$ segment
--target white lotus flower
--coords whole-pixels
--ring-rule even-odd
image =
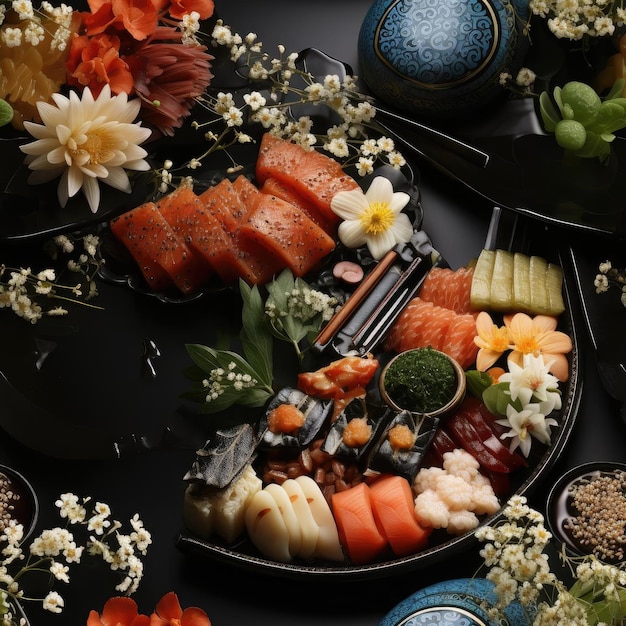
[[[359,189],[338,192],[331,200],[331,210],[344,220],[339,226],[338,235],[342,243],[349,248],[358,248],[366,243],[374,259],[378,260],[396,245],[409,241],[413,233],[413,227],[407,215],[401,212],[411,197],[403,192],[394,192],[392,184],[387,178],[379,176],[374,178],[366,193]]]
[[[71,92],[68,98],[60,94],[51,95],[55,104],[40,102],[36,104],[43,124],[25,122],[25,127],[36,140],[20,148],[27,154],[26,162],[32,171],[29,177],[29,183],[40,184],[61,176],[58,188],[58,198],[62,208],[81,188],[93,213],[97,212],[100,201],[100,180],[116,189],[130,193],[131,187],[126,170],[147,171],[150,167],[145,159],[147,152],[138,146],[151,135],[150,129],[142,127],[140,122],[133,123],[140,109],[140,101],[136,99],[129,101],[126,94],[111,96],[110,86],[106,85],[95,100],[89,88],[85,88],[80,99],[76,92]]]

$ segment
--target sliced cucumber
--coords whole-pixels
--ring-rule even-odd
[[[490,287],[491,309],[498,311],[509,311],[513,306],[513,283],[514,257],[513,253],[505,250],[496,250],[491,283]]]
[[[531,292],[530,281],[530,256],[520,253],[515,253],[513,265],[513,308],[518,311],[525,312],[530,311]]]
[[[544,258],[537,256],[530,256],[530,311],[534,314],[549,314],[549,303],[548,294],[546,286],[546,275],[548,263]]]
[[[501,250],[489,250],[483,249],[475,264],[471,290],[471,305],[474,310],[492,310],[500,312],[525,312],[532,315],[542,314],[558,316],[566,309],[562,295],[563,273],[559,266],[548,262],[544,257],[533,256]]]
[[[491,304],[491,284],[495,260],[496,252],[492,250],[483,249],[477,259],[472,280],[470,293],[471,307],[476,310],[489,309]]]
[[[546,272],[546,285],[548,297],[550,315],[559,315],[565,311],[565,306],[562,289],[563,289],[563,271],[561,267],[555,264],[549,263]]]

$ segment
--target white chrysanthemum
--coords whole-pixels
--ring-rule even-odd
[[[405,192],[394,192],[392,184],[386,177],[376,176],[365,194],[359,189],[338,192],[332,199],[331,206],[334,213],[344,220],[339,226],[338,235],[343,244],[350,248],[358,248],[366,243],[374,259],[378,260],[397,244],[409,241],[413,233],[413,227],[407,215],[401,212],[411,198]]]
[[[25,122],[25,127],[36,140],[20,148],[28,155],[26,162],[32,171],[28,181],[33,184],[43,183],[61,176],[58,188],[58,197],[61,207],[82,188],[84,194],[92,211],[96,212],[100,202],[99,179],[118,190],[130,193],[131,187],[126,170],[147,171],[150,165],[144,159],[148,153],[138,146],[150,136],[151,131],[134,122],[141,106],[138,99],[129,101],[126,94],[112,95],[107,84],[95,100],[89,88],[85,88],[81,98],[73,91],[68,98],[60,94],[53,94],[54,104],[43,102],[36,104],[43,124]]]

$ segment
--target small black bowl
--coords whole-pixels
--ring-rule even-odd
[[[565,544],[566,551],[575,556],[584,556],[592,553],[591,549],[587,550],[569,533],[566,527],[567,520],[577,516],[577,511],[574,507],[572,497],[568,490],[575,485],[602,476],[614,476],[619,472],[626,472],[626,464],[615,462],[590,462],[573,468],[564,474],[555,484],[549,492],[546,505],[546,521],[549,529],[557,540]]]
[[[8,506],[10,508],[9,512],[10,518],[15,520],[23,525],[23,533],[22,544],[32,535],[38,520],[39,512],[39,503],[37,495],[32,485],[28,479],[20,473],[8,466],[0,465],[0,480],[2,484],[7,486],[8,490],[3,498],[4,502],[0,503],[0,508],[5,511]]]

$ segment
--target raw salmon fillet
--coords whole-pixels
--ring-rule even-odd
[[[358,183],[344,172],[340,164],[332,158],[314,150],[308,151],[296,144],[267,133],[262,138],[256,166],[256,180],[261,186],[268,178],[274,178],[296,190],[300,195],[316,207],[324,221],[334,225],[339,224],[339,219],[329,206],[334,195],[340,191],[358,189]]]
[[[391,329],[385,341],[385,349],[394,352],[401,352],[409,349],[430,346],[443,352],[456,359],[465,370],[474,363],[478,350],[473,341],[476,334],[475,319],[470,313],[460,314],[417,297],[409,302]]]
[[[428,272],[418,295],[423,299],[452,310],[458,313],[469,313],[471,309],[470,293],[472,280],[474,272],[473,268],[462,267],[456,270],[440,267],[434,267]]]

